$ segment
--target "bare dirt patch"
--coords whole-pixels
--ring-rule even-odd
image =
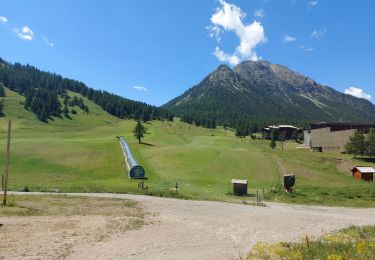
[[[0,207],[0,223],[3,224],[0,228],[0,259],[64,259],[70,256],[74,252],[76,247],[92,245],[106,240],[114,236],[121,235],[130,230],[140,228],[143,224],[143,215],[142,211],[134,201],[119,199],[100,198],[88,197],[76,197],[58,196],[16,196],[10,197],[9,202],[10,206],[4,207]]]

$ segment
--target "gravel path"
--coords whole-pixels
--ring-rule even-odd
[[[375,225],[375,208],[361,209],[333,207],[293,205],[286,204],[268,203],[266,207],[261,207],[221,202],[181,200],[137,195],[121,194],[69,194],[71,195],[122,198],[130,199],[142,203],[145,213],[146,225],[139,230],[128,231],[124,234],[118,234],[96,243],[88,243],[76,244],[65,258],[70,259],[220,259],[237,258],[245,255],[256,242],[300,241],[307,235],[311,237],[316,237],[334,230],[353,225]]]

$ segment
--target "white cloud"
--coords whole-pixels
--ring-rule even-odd
[[[321,29],[323,30],[315,30],[311,33],[311,37],[317,39],[321,39],[324,35],[326,33],[326,29]]]
[[[34,36],[34,32],[27,26],[23,26],[21,29],[17,28],[14,28],[13,30],[17,35],[20,39],[25,40],[32,40]]]
[[[300,50],[301,49],[307,52],[310,52],[315,50],[315,48],[309,47],[300,46]]]
[[[217,42],[220,42],[221,41],[221,37],[220,35],[221,31],[219,27],[218,26],[210,25],[205,28],[209,30],[209,36],[212,38],[216,38]]]
[[[44,36],[42,36],[42,38],[46,45],[51,46],[49,47],[54,47],[54,43],[50,41]]]
[[[240,8],[235,5],[227,3],[223,0],[219,0],[220,4],[210,19],[211,25],[207,27],[210,32],[210,36],[216,38],[220,43],[220,35],[224,32],[233,31],[239,39],[240,43],[236,48],[233,54],[228,54],[221,50],[219,46],[216,47],[213,54],[221,61],[229,62],[230,64],[235,65],[244,60],[250,59],[251,60],[258,60],[258,57],[254,49],[259,43],[265,43],[267,40],[264,33],[264,28],[259,22],[255,21],[250,24],[244,24],[243,20],[246,15]]]
[[[227,62],[231,64],[235,65],[239,63],[240,63],[240,59],[237,55],[233,54],[232,55],[228,54],[227,54],[221,50],[220,49],[218,46],[216,46],[214,54],[219,60],[223,62]]]
[[[8,19],[6,17],[0,16],[0,24],[4,24],[8,22]]]
[[[288,35],[284,35],[282,42],[284,43],[288,43],[296,41],[296,38],[292,36]]]
[[[264,15],[264,10],[260,9],[258,9],[254,11],[254,16],[256,17],[260,17],[260,18],[264,17],[265,13]]]
[[[318,3],[318,1],[311,0],[310,2],[309,0],[309,5],[312,7],[317,5]]]
[[[134,86],[133,88],[139,91],[147,92],[149,90],[145,87],[141,86]]]
[[[373,97],[369,94],[365,93],[362,89],[354,87],[350,87],[343,92],[346,94],[348,94],[356,97],[365,99],[370,101],[372,98]]]

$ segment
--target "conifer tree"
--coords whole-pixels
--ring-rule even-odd
[[[2,83],[0,83],[0,97],[5,97],[5,91],[4,87]]]
[[[0,116],[2,116],[3,115],[4,105],[2,101],[0,99]]]
[[[136,125],[133,131],[135,138],[138,139],[139,143],[141,143],[141,137],[142,139],[147,132],[147,129],[143,126],[139,120],[138,120]]]
[[[48,115],[46,110],[46,106],[43,106],[43,107],[39,115],[39,119],[44,122],[47,122]]]
[[[63,111],[63,112],[65,116],[65,117],[69,117],[69,110],[67,106],[65,104]]]
[[[356,156],[360,154],[362,157],[366,149],[365,137],[362,131],[357,130],[354,135],[355,136],[350,137],[350,139],[348,143],[346,144],[345,148],[348,153],[354,155],[354,158],[356,158]]]
[[[372,157],[375,153],[375,130],[371,128],[368,135],[367,140],[367,151],[370,157],[371,159]]]

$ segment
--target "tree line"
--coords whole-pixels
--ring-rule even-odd
[[[0,81],[0,97],[4,97],[6,96],[4,87],[2,83]],[[3,116],[4,104],[1,99],[0,101],[0,116]]]
[[[67,114],[69,110],[66,106],[77,106],[88,113],[88,107],[84,104],[82,100],[77,99],[67,100],[65,99],[68,95],[67,91],[78,93],[92,101],[98,105],[104,110],[112,115],[121,118],[132,118],[136,120],[141,120],[145,122],[151,120],[160,120],[164,119],[169,120],[173,120],[173,113],[167,110],[141,102],[131,100],[108,92],[87,87],[84,83],[76,80],[68,79],[54,73],[42,71],[30,65],[22,65],[19,63],[10,63],[0,58],[0,82],[6,87],[24,96],[25,96],[25,108],[35,113],[40,120],[45,121],[51,116],[61,116],[61,113]],[[64,98],[64,105],[63,109],[59,101],[59,97]]]

